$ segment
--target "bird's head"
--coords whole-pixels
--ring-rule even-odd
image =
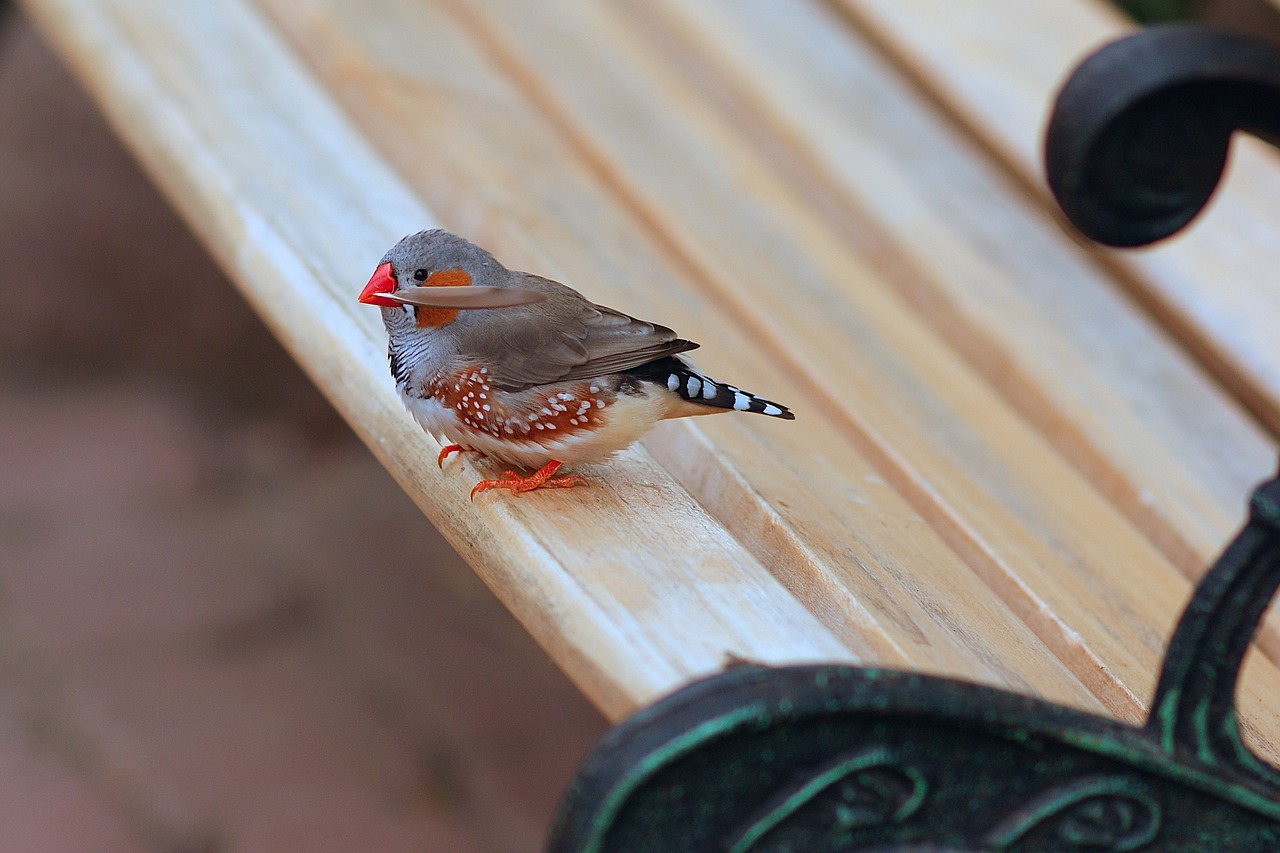
[[[510,307],[544,301],[548,296],[541,292],[504,285],[506,270],[484,249],[446,231],[435,229],[406,236],[387,252],[358,298],[359,302],[381,307],[388,327],[413,322],[418,328],[436,328],[452,322],[461,310]]]

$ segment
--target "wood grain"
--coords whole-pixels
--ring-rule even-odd
[[[945,112],[998,156],[1019,179],[1047,204],[1040,167],[1041,136],[1051,99],[1069,71],[1082,57],[1133,28],[1102,0],[1074,0],[1045,7],[1011,0],[990,0],[961,4],[940,4],[924,0],[829,0],[909,72]],[[1280,315],[1280,291],[1271,272],[1280,251],[1280,242],[1271,223],[1280,186],[1280,155],[1255,139],[1237,138],[1227,176],[1214,202],[1189,230],[1149,251],[1121,253],[1098,252],[1122,286],[1208,367],[1273,433],[1280,430],[1280,340],[1271,319]]]
[[[265,2],[321,77],[334,85],[342,66],[329,57],[363,56],[366,79],[397,79],[401,88],[374,104],[369,92],[352,92],[345,105],[415,188],[453,218],[467,220],[468,205],[487,205],[477,220],[531,222],[561,264],[580,263],[603,234],[612,254],[568,276],[594,297],[631,309],[651,298],[664,313],[641,312],[714,343],[701,360],[718,373],[717,352],[728,353],[738,382],[758,376],[769,394],[768,365],[749,361],[755,348],[739,343],[742,328],[784,369],[810,409],[835,426],[848,450],[862,455],[964,562],[1110,710],[1133,719],[1141,711],[1167,627],[1190,591],[1185,579],[1012,409],[987,381],[969,368],[754,150],[740,139],[625,19],[596,4],[578,4],[552,17],[517,4],[450,4],[447,12],[396,0],[373,4],[372,26],[323,2]],[[811,524],[825,500],[790,504],[796,494],[830,496],[831,471],[782,496],[777,459],[796,469],[830,458],[836,447],[800,419],[780,443],[769,430],[755,430],[762,452],[737,456],[737,473],[815,554],[838,528]],[[833,561],[791,587],[829,589],[833,578],[875,602],[868,589],[888,574],[879,563],[863,568]],[[620,257],[646,251],[629,229],[646,232],[688,271],[664,271],[652,253],[638,255],[643,276],[619,268]],[[909,580],[938,597],[964,575],[913,565]],[[410,51],[411,33],[449,34],[428,56]],[[717,422],[700,427],[727,457],[734,442]],[[716,509],[717,494],[698,495],[723,519],[753,516]],[[885,613],[884,624],[901,648],[904,634]],[[679,471],[679,453],[663,461]],[[416,152],[433,151],[429,164]]]
[[[826,193],[831,216],[853,240],[871,230],[900,259],[891,282],[946,341],[983,375],[1188,575],[1195,578],[1242,519],[1241,497],[1274,466],[1271,441],[1155,323],[1118,294],[1112,281],[1030,201],[942,119],[896,71],[843,32],[839,19],[805,5],[787,9],[772,3],[720,4],[664,4],[671,19],[662,31],[697,41],[684,50],[736,84],[743,125],[752,127],[814,194]],[[981,216],[970,208],[981,198]]]
[[[1152,259],[1102,265],[1059,233],[1028,175],[1030,103],[1061,45],[1116,25],[1086,3],[1056,3],[1036,32],[1056,45],[1025,58],[1017,17],[971,44],[947,4],[798,0],[562,0],[551,8],[522,0],[368,0],[234,0],[202,7],[151,0],[25,0],[137,155],[280,338],[429,517],[592,700],[615,719],[734,656],[758,661],[843,660],[957,675],[1136,720],[1143,716],[1167,633],[1190,593],[1191,578],[1240,522],[1247,489],[1272,467],[1271,440],[1192,356],[1243,360],[1165,286]],[[403,234],[439,223],[478,241],[511,265],[563,280],[600,302],[669,325],[704,344],[697,362],[712,375],[792,405],[795,423],[732,415],[663,425],[640,447],[587,471],[591,488],[468,502],[469,486],[488,472],[465,461],[436,468],[436,445],[409,420],[392,391],[378,315],[353,299],[385,248]],[[1250,736],[1269,757],[1280,757],[1280,645],[1273,634],[1250,666],[1240,701]],[[1266,396],[1268,386],[1232,366],[1233,390]],[[1188,250],[1187,268],[1215,269],[1216,249]],[[1138,282],[1151,297],[1136,305],[1117,289]]]
[[[630,451],[613,465],[591,473],[595,485],[579,494],[549,493],[518,501],[467,501],[468,489],[481,473],[469,466],[440,471],[434,462],[438,447],[408,418],[388,382],[384,335],[376,314],[355,303],[354,295],[383,250],[405,232],[431,225],[435,219],[401,184],[252,8],[232,1],[200,8],[143,0],[106,3],[41,2],[27,8],[69,59],[127,141],[287,346],[422,508],[587,694],[607,713],[619,717],[690,678],[722,667],[728,654],[754,660],[857,660],[860,656],[838,642],[641,450]]]
[[[425,194],[437,193],[440,205],[463,193],[440,189],[447,176],[461,176],[480,191],[464,198],[470,204],[499,191],[483,179],[498,168],[508,171],[500,185],[511,194],[494,202],[484,221],[534,223],[542,244],[561,247],[553,265],[538,263],[536,271],[561,275],[558,264],[573,264],[566,277],[596,299],[669,323],[709,343],[700,362],[714,373],[766,393],[795,380],[768,359],[761,359],[720,303],[680,284],[682,273],[642,244],[643,226],[618,215],[615,201],[594,187],[574,151],[557,145],[555,132],[501,75],[476,41],[444,15],[413,3],[379,6],[366,26],[363,14],[336,12],[327,4],[291,4],[274,7],[281,25],[297,24],[294,41],[326,76],[338,68],[328,57],[373,53],[341,42],[348,38],[398,46],[394,32],[428,31],[451,34],[428,58],[393,48],[377,55],[388,67],[379,73],[406,83],[394,104],[385,101],[366,113],[367,93],[356,93],[349,103],[360,124],[381,140],[399,167]],[[728,456],[685,451],[664,460],[676,470],[701,472],[690,484],[746,482],[752,500],[769,497],[769,506],[746,513],[743,491],[699,491],[699,497],[736,533],[767,548],[775,572],[841,635],[882,621],[884,660],[1018,686],[1049,681],[1062,685],[1060,664],[1050,667],[1038,642],[1018,643],[976,654],[993,625],[1005,624],[1004,636],[1032,638],[955,559],[940,549],[915,512],[878,485],[882,479],[822,418],[807,416],[779,431],[738,419],[716,419],[699,428],[737,430],[754,437],[754,446],[733,455],[745,470],[771,464],[775,470],[767,476],[734,474],[718,467]],[[791,530],[765,541],[754,519],[778,516]],[[496,229],[484,239],[520,261],[522,248]],[[466,99],[476,98],[503,121],[499,125],[477,120]],[[467,80],[466,98],[445,104],[439,93],[451,91],[450,77]],[[559,204],[573,208],[574,217],[539,217],[535,211]],[[611,254],[599,260],[589,250],[606,234]],[[559,163],[553,182],[544,186],[541,163]],[[852,606],[829,592],[841,589],[855,593]],[[903,545],[903,529],[918,531],[910,545]],[[731,444],[717,431],[716,446],[725,450]],[[420,109],[426,92],[434,94],[429,110]],[[425,146],[435,153],[429,161],[416,156]],[[869,487],[882,497],[864,500]],[[393,112],[378,135],[379,120]],[[868,557],[877,571],[867,574]]]

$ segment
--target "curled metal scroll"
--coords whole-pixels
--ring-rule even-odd
[[[1060,92],[1045,137],[1045,160],[1049,186],[1068,219],[1087,237],[1110,246],[1127,247],[1144,245],[1172,235],[1190,222],[1209,200],[1225,167],[1232,133],[1238,129],[1272,139],[1280,134],[1280,52],[1273,43],[1231,32],[1190,25],[1170,25],[1148,29],[1105,46],[1078,66]]]

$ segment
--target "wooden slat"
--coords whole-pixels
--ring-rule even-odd
[[[453,15],[402,0],[367,4],[358,16],[324,0],[264,0],[299,49],[334,90],[346,82],[345,105],[417,189],[454,219],[493,222],[504,215],[533,225],[549,244],[591,255],[600,240],[608,246],[607,260],[592,263],[593,277],[570,276],[594,296],[633,309],[655,299],[663,312],[654,316],[716,343],[701,360],[717,369],[717,351],[729,353],[737,378],[770,375],[733,341],[736,326],[747,330],[793,378],[798,404],[836,425],[850,449],[862,454],[1110,709],[1132,719],[1150,688],[1165,630],[1190,593],[1187,581],[969,367],[898,296],[757,153],[625,21],[601,4],[561,4],[552,16],[518,3],[450,4]],[[755,441],[769,452],[733,459],[738,471],[803,543],[838,534],[809,524],[808,503],[795,510],[779,487],[781,459],[798,474],[816,461],[827,472],[806,486],[823,497],[839,472],[826,465],[836,447],[798,423],[782,442],[761,428]],[[574,172],[579,163],[688,269],[689,287],[645,257],[646,276],[630,280],[619,266],[633,244],[589,180]],[[1274,666],[1264,663],[1244,703],[1266,732],[1274,732],[1275,718],[1260,698],[1278,684]],[[916,576],[916,589],[939,592],[959,575],[933,574],[926,565]],[[730,420],[701,426],[717,448],[732,448]],[[817,580],[835,577],[857,589],[850,567],[831,564]],[[432,51],[414,52],[415,33],[434,33]],[[714,314],[689,286],[714,297]],[[397,80],[396,88],[377,87],[375,80]],[[856,514],[839,519],[856,528]],[[362,58],[357,72],[347,58]]]
[[[848,240],[891,267],[908,267],[915,280],[895,283],[916,308],[1190,577],[1196,578],[1238,526],[1245,494],[1275,468],[1273,442],[1142,314],[1134,310],[1031,203],[944,126],[902,79],[877,63],[866,49],[848,46],[837,20],[805,4],[690,2],[625,3],[654,28],[658,43],[678,45],[668,54],[699,58],[689,72],[739,115],[739,126],[786,166],[831,220],[844,219]],[[1280,653],[1275,615],[1260,639],[1274,661]],[[823,199],[824,190],[841,187],[844,198]],[[1116,564],[1114,571],[1142,573],[1140,568]],[[888,257],[893,250],[905,256],[905,264]],[[929,27],[924,11],[914,25]],[[1005,81],[1018,77],[1005,67]]]
[[[160,0],[34,0],[26,6],[70,61],[132,148],[304,367],[416,501],[585,692],[608,714],[618,717],[696,675],[717,670],[729,654],[765,661],[862,658],[837,641],[641,450],[630,451],[609,467],[590,472],[596,485],[580,492],[539,494],[531,500],[468,502],[467,491],[479,474],[473,469],[438,471],[435,444],[406,416],[387,379],[384,336],[377,315],[354,302],[354,295],[384,249],[405,232],[432,224],[433,218],[400,183],[251,7],[243,3],[175,4]]]
[[[1096,0],[1041,4],[1004,0],[943,4],[927,0],[830,0],[901,62],[957,121],[1001,156],[1028,186],[1040,187],[1040,137],[1051,99],[1070,69],[1091,51],[1132,28],[1106,3]],[[1280,155],[1254,139],[1238,138],[1226,180],[1205,215],[1187,232],[1151,250],[1104,255],[1121,272],[1135,296],[1173,329],[1274,432],[1280,432],[1280,337],[1274,333],[1274,318],[1280,315],[1280,291],[1272,271],[1280,254],[1280,237],[1273,226],[1276,198],[1280,196]]]
[[[486,50],[485,35],[428,3],[387,2],[351,9],[335,2],[264,2],[328,85],[345,81],[346,105],[407,178],[455,226],[480,237],[510,262],[573,282],[595,299],[675,326],[707,344],[698,354],[701,365],[737,383],[789,401],[796,377],[755,343],[717,293],[700,292],[686,262],[645,237],[646,223],[627,214],[579,150],[561,143],[554,126]],[[819,411],[810,410],[790,424],[729,417],[668,424],[648,444],[744,542],[839,636],[875,649],[880,663],[959,675],[1056,697],[1071,704],[1096,704],[1078,682],[956,557]],[[433,32],[433,49],[426,54],[409,49],[416,33]],[[533,249],[525,232],[556,252]]]
[[[830,215],[853,240],[870,230],[900,258],[895,285],[939,334],[997,386],[1007,399],[1191,577],[1196,577],[1242,520],[1243,497],[1275,464],[1271,441],[1153,322],[1116,291],[1114,283],[1024,195],[947,126],[902,77],[877,60],[873,51],[853,45],[839,19],[806,5],[694,3],[670,5],[683,20],[666,28],[700,40],[684,53],[720,59],[721,73],[734,80],[755,109],[748,120],[813,193],[826,193]]]
[[[966,89],[933,88],[925,63],[891,49],[929,94],[922,99],[815,2],[563,1],[550,10],[518,0],[373,0],[353,10],[339,0],[232,0],[208,8],[151,0],[25,0],[156,178],[286,344],[434,522],[587,694],[615,718],[734,655],[764,661],[835,659],[944,671],[1138,719],[1151,689],[1165,634],[1190,592],[1185,576],[1233,527],[1267,439],[1046,223],[1047,212],[930,115],[942,103],[960,120]],[[641,448],[588,472],[594,488],[469,504],[465,493],[480,473],[468,464],[436,470],[435,445],[406,417],[390,388],[377,316],[351,299],[384,248],[402,234],[434,223],[436,217],[517,265],[570,281],[595,299],[672,325],[707,344],[698,359],[712,373],[796,405],[802,417],[792,424],[736,416],[665,425]],[[1275,664],[1255,657],[1240,701],[1251,736],[1267,755],[1280,756],[1280,720],[1266,700],[1280,690]],[[864,103],[884,125],[862,139],[846,129],[863,118],[837,91],[846,73],[864,74],[881,96]],[[1076,275],[1085,283],[1078,305],[1061,288]],[[1119,363],[1140,354],[1139,383]],[[849,17],[888,45],[886,35],[853,12]]]

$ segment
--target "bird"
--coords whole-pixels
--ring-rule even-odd
[[[440,228],[406,235],[383,256],[357,301],[379,307],[387,333],[390,371],[401,400],[418,424],[444,444],[436,461],[441,465],[454,452],[471,451],[513,467],[475,485],[470,496],[496,488],[519,494],[541,488],[565,488],[587,484],[580,475],[556,475],[562,466],[603,461],[635,441],[661,419],[740,411],[789,420],[795,417],[788,407],[703,375],[680,355],[700,346],[667,328],[594,303],[573,288],[541,276],[508,269],[484,248]]]

